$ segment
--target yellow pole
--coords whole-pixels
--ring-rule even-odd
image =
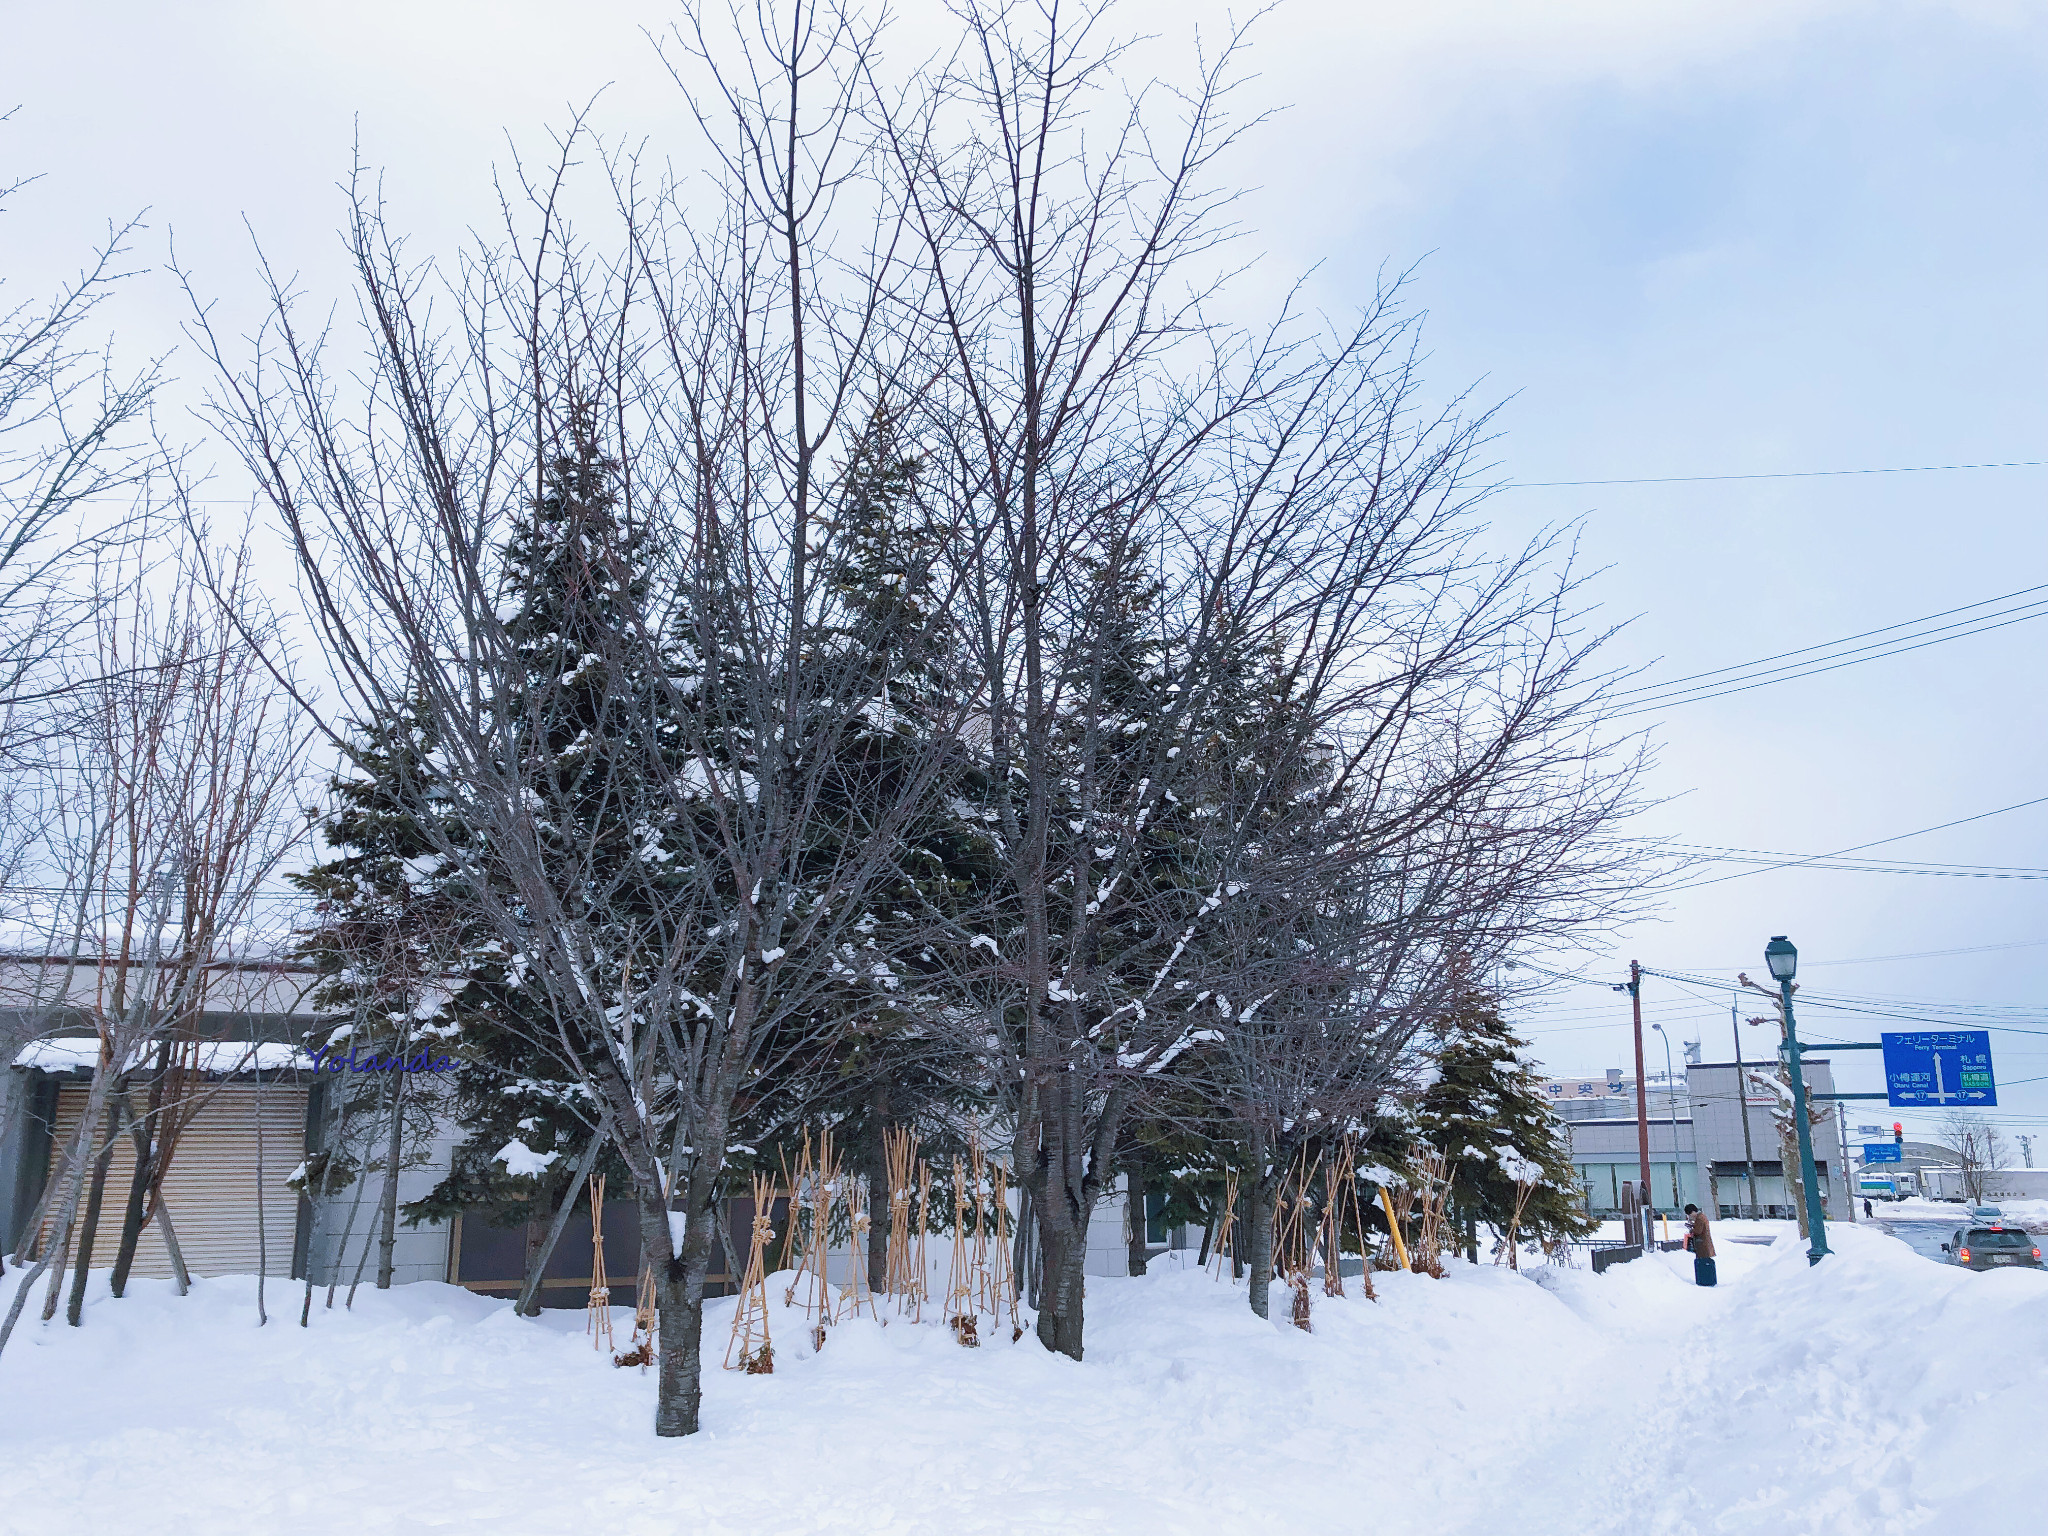
[[[1410,1269],[1410,1259],[1387,1191],[1383,1186],[1380,1190],[1380,1199],[1386,1214],[1398,1262],[1403,1271]]]

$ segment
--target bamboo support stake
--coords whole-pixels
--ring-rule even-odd
[[[994,1280],[999,1286],[998,1299],[1006,1304],[1013,1331],[1012,1342],[1016,1342],[1022,1335],[1021,1321],[1018,1316],[1018,1290],[1011,1260],[1010,1231],[1008,1217],[1006,1175],[1002,1164],[994,1164],[991,1168],[995,1219],[995,1237],[993,1271]]]
[[[959,1342],[965,1347],[977,1347],[979,1342],[975,1304],[971,1249],[969,1244],[967,1218],[967,1167],[957,1154],[953,1159],[954,1205],[952,1255],[944,1316]]]
[[[931,1182],[929,1162],[919,1158],[918,1165],[919,1193],[916,1238],[916,1286],[914,1294],[913,1321],[921,1323],[923,1306],[928,1297],[930,1276],[928,1266],[926,1243]]]
[[[889,1189],[889,1228],[884,1290],[896,1299],[895,1310],[901,1312],[905,1305],[913,1305],[922,1280],[914,1270],[915,1257],[911,1240],[911,1205],[919,1139],[909,1127],[902,1127],[885,1133],[885,1159]]]
[[[587,1332],[599,1352],[610,1352],[614,1345],[609,1296],[608,1278],[605,1267],[602,1224],[606,1180],[603,1175],[592,1175],[589,1182],[592,1228],[592,1280],[587,1303]]]
[[[821,1132],[818,1158],[814,1165],[809,1238],[810,1265],[815,1281],[816,1314],[813,1335],[814,1345],[822,1347],[825,1329],[836,1321],[834,1293],[829,1282],[829,1251],[831,1216],[838,1175],[829,1129]]]
[[[1388,1219],[1391,1238],[1399,1268],[1404,1271],[1410,1269],[1410,1261],[1401,1230],[1402,1224],[1388,1190],[1383,1185],[1380,1191],[1381,1202]]]
[[[1235,1173],[1226,1174],[1222,1208],[1212,1259],[1218,1265],[1217,1278],[1220,1282],[1232,1269],[1234,1233],[1236,1214],[1238,1179]]]
[[[811,1134],[806,1128],[795,1169],[792,1174],[785,1152],[779,1148],[778,1157],[784,1184],[789,1192],[789,1222],[783,1241],[779,1270],[796,1272],[797,1279],[801,1278],[809,1252],[799,1241],[800,1203],[805,1199],[811,1173]],[[784,1305],[792,1304],[795,1281],[793,1280]]]
[[[864,1308],[879,1321],[880,1313],[874,1297],[868,1288],[866,1257],[871,1218],[868,1208],[867,1184],[865,1179],[849,1177],[845,1181],[845,1196],[849,1214],[851,1249],[848,1284],[841,1290],[841,1300],[847,1304],[845,1316],[858,1316]]]
[[[738,1355],[737,1368],[749,1374],[770,1374],[773,1369],[773,1352],[770,1338],[766,1278],[767,1251],[773,1237],[772,1208],[778,1192],[773,1181],[762,1173],[752,1175],[753,1203],[749,1251],[725,1361],[725,1369],[735,1369],[734,1354]]]

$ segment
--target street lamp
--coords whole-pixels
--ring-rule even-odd
[[[1682,1211],[1684,1204],[1680,1179],[1675,1107],[1675,1081],[1670,1039],[1660,1023],[1653,1023],[1652,1027],[1663,1040],[1667,1061],[1666,1085],[1671,1144],[1672,1170],[1674,1189],[1674,1209]]]
[[[1793,1095],[1793,1107],[1809,1231],[1808,1263],[1815,1264],[1828,1253],[1821,1195],[1814,1157],[1801,1059],[1801,1048],[1797,1040],[1792,1001],[1792,985],[1797,969],[1797,949],[1785,935],[1773,936],[1765,950],[1766,965],[1780,987],[1784,1026],[1784,1045]]]

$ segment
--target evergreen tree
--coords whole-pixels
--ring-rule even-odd
[[[1443,1154],[1452,1182],[1452,1207],[1467,1230],[1484,1221],[1504,1237],[1513,1221],[1521,1239],[1553,1240],[1584,1236],[1594,1228],[1579,1197],[1567,1130],[1551,1112],[1541,1092],[1539,1074],[1526,1056],[1527,1044],[1502,1018],[1496,996],[1468,983],[1438,1020],[1427,1053],[1438,1075],[1421,1096],[1417,1113],[1420,1137]],[[1518,1179],[1533,1182],[1516,1222]]]
[[[527,1226],[529,1271],[545,1261],[541,1239],[592,1167],[597,1114],[567,1055],[597,1042],[570,1039],[521,984],[516,962],[480,910],[479,887],[492,885],[497,904],[508,905],[511,877],[464,827],[462,778],[410,717],[365,724],[351,773],[333,781],[334,808],[322,827],[333,856],[297,879],[319,897],[318,924],[301,949],[324,973],[313,1000],[336,1019],[314,1043],[369,1050],[425,1044],[456,1058],[457,1070],[432,1077],[400,1073],[341,1093],[349,1114],[388,1113],[408,1095],[461,1128],[448,1173],[428,1195],[404,1207],[408,1223],[465,1215],[497,1226]],[[520,774],[538,787],[549,829],[550,881],[583,916],[602,908],[599,930],[609,934],[599,983],[612,990],[622,983],[637,895],[664,879],[661,817],[622,794],[614,756],[600,748],[608,734],[644,739],[661,728],[668,691],[651,678],[618,676],[619,647],[603,644],[605,626],[622,624],[645,589],[646,540],[619,515],[614,467],[596,444],[589,411],[573,413],[567,450],[542,467],[542,488],[501,552],[506,630],[517,660],[517,683],[479,705],[503,720],[508,762],[482,768]],[[323,1191],[336,1189],[353,1171],[338,1164],[317,1170]],[[430,1082],[437,1102],[419,1100]]]
[[[672,695],[657,676],[621,674],[623,665],[647,652],[611,642],[644,609],[652,555],[646,534],[621,515],[615,464],[603,452],[587,407],[572,412],[565,449],[543,466],[540,491],[503,550],[506,631],[516,655],[518,683],[488,706],[502,712],[517,762],[504,766],[532,785],[546,823],[549,888],[601,936],[593,981],[614,1000],[628,985],[633,926],[656,903],[665,880],[663,796],[639,797],[619,766],[637,751],[656,762]],[[453,1006],[463,1070],[454,1090],[455,1118],[463,1132],[446,1179],[407,1211],[412,1221],[461,1213],[502,1226],[527,1224],[530,1268],[560,1201],[580,1199],[583,1172],[625,1173],[611,1156],[590,1157],[598,1116],[572,1063],[574,1054],[604,1048],[538,1006],[498,941],[481,941],[463,957],[463,984]],[[458,878],[509,882],[482,848]],[[460,786],[447,786],[444,797],[459,804]]]
[[[789,1033],[811,1039],[822,1058],[809,1062],[784,1058],[751,1107],[750,1141],[784,1141],[802,1123],[829,1123],[869,1180],[871,1210],[886,1212],[888,1194],[882,1133],[893,1124],[917,1124],[935,1167],[964,1145],[952,1128],[977,1101],[971,1068],[952,1032],[930,1027],[946,1001],[938,985],[949,973],[937,950],[975,919],[989,883],[989,836],[979,807],[987,795],[985,771],[957,741],[961,705],[955,659],[938,588],[944,544],[918,494],[924,462],[902,439],[900,422],[885,402],[874,410],[835,487],[827,577],[833,600],[814,663],[835,675],[814,696],[861,701],[853,717],[828,736],[833,768],[805,833],[812,863],[823,869],[873,836],[876,807],[899,805],[918,774],[931,775],[893,841],[888,867],[864,892],[859,916],[835,953],[830,977],[813,1010],[834,1014],[846,1028],[817,1030],[796,1019]],[[876,1219],[869,1233],[870,1284],[881,1284],[886,1258],[886,1222]]]
[[[380,1251],[377,1285],[391,1284],[399,1169],[421,1157],[450,1090],[448,1077],[404,1070],[400,1063],[430,1067],[459,1032],[447,1006],[466,940],[460,906],[440,887],[445,865],[439,846],[420,822],[433,748],[416,716],[406,713],[379,730],[362,731],[350,771],[331,780],[332,807],[320,828],[333,857],[289,879],[315,898],[314,925],[302,936],[296,953],[320,974],[309,998],[323,1018],[307,1037],[328,1090],[319,1153],[309,1159],[303,1185],[321,1195],[337,1195],[374,1171],[382,1174],[375,1219]],[[359,1184],[343,1237],[343,1253],[357,1225],[367,1187]]]

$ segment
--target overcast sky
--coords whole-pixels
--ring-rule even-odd
[[[1313,266],[1312,299],[1335,314],[1365,299],[1382,267],[1417,267],[1434,387],[1501,403],[1498,475],[1519,484],[2047,460],[2048,10],[2038,5],[1598,0],[1291,3],[1257,27],[1247,104],[1288,107],[1239,157],[1261,281],[1275,290]],[[682,106],[641,32],[672,20],[661,3],[372,0],[326,7],[246,3],[43,5],[11,15],[0,77],[0,178],[43,172],[0,221],[0,261],[16,299],[72,267],[105,218],[150,208],[135,281],[111,314],[124,353],[172,348],[181,306],[164,270],[167,240],[231,324],[251,314],[248,223],[312,294],[343,297],[335,234],[354,134],[423,255],[492,220],[491,171],[604,86],[597,126],[693,156]],[[1506,489],[1491,510],[1503,546],[1547,522],[1583,519],[1582,548],[1604,618],[1628,621],[1614,655],[1653,682],[1732,666],[2048,583],[2048,469]],[[1659,752],[1643,834],[1733,849],[1825,854],[2048,795],[2042,620],[1644,718]],[[1776,869],[1681,892],[1614,943],[1544,963],[1607,981],[1629,962],[1727,980],[1782,931],[1798,942],[1809,989],[1923,1019],[2041,1031],[1993,1035],[2008,1127],[2048,1130],[2048,881]],[[1571,1075],[1629,1064],[1626,997],[1564,984],[1519,1014],[1548,1069]],[[2048,868],[2048,803],[1871,851],[1922,863]],[[1645,1013],[1722,1061],[1730,1054],[1726,995],[1652,978]],[[1130,28],[1160,35],[1142,60],[1184,61],[1197,24],[1216,36],[1225,7],[1182,0],[1130,7]],[[1802,1026],[1835,1040],[1918,1026],[1818,1006]],[[897,52],[922,53],[941,36],[935,8],[911,6]],[[166,413],[177,431],[201,369],[180,353]],[[1843,1087],[1880,1088],[1875,1053],[1837,1058]],[[1881,1103],[1849,1118],[1890,1123]]]

